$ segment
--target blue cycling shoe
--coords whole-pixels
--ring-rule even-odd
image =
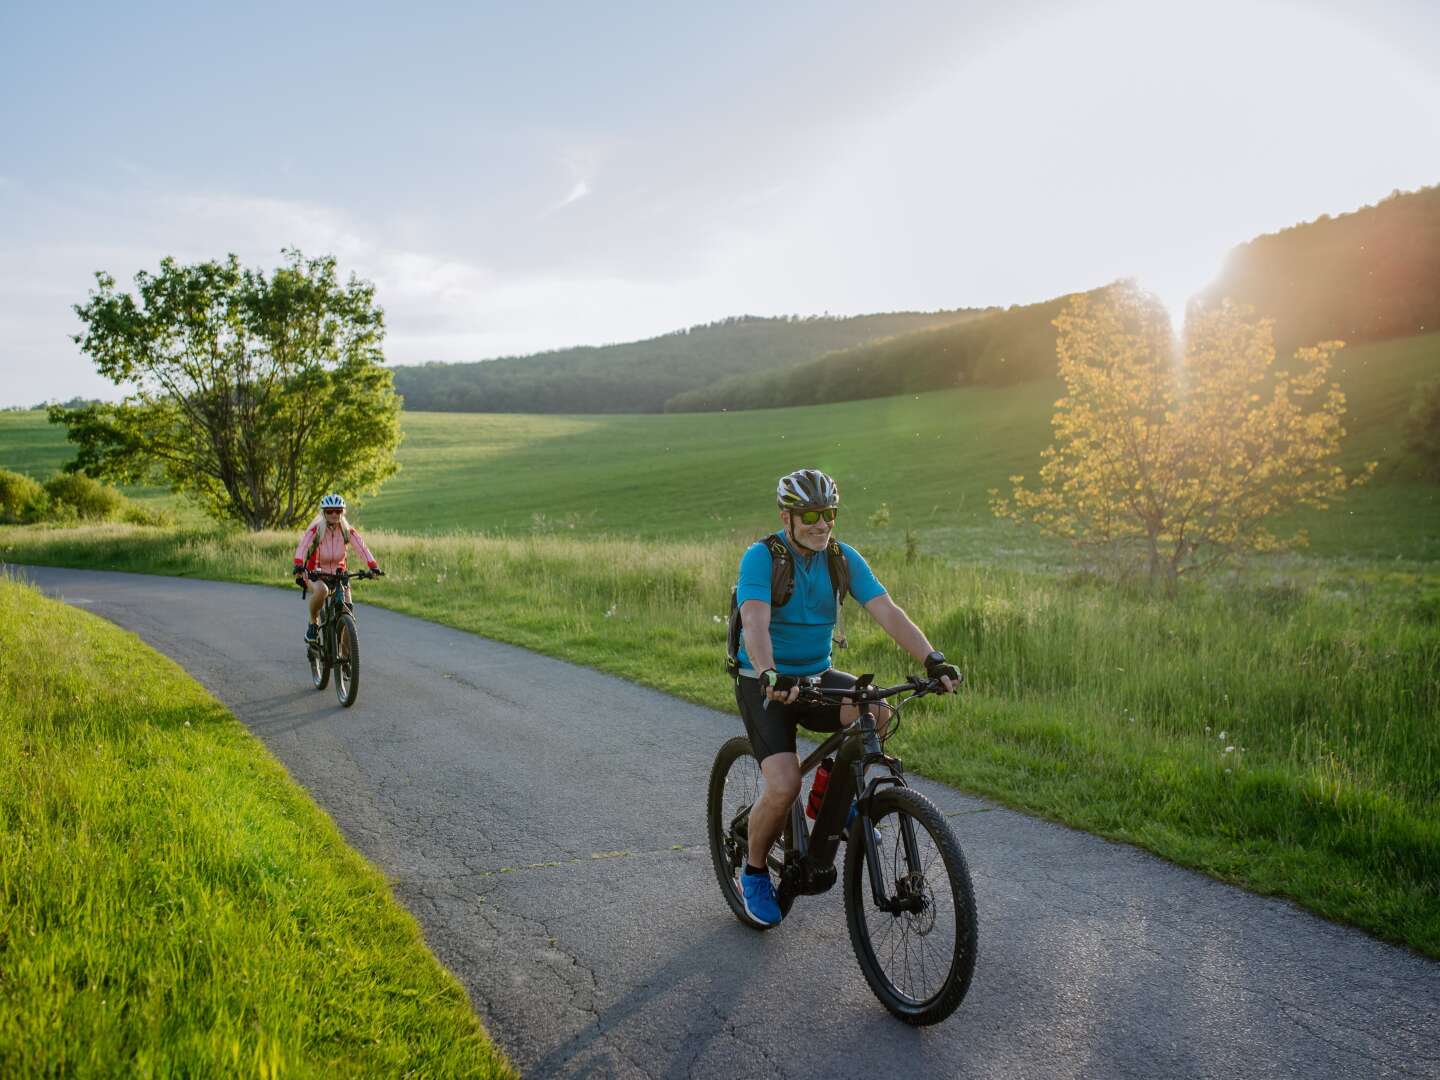
[[[306,646],[318,644],[318,628],[316,624],[312,623],[307,625],[307,629],[305,635]]]
[[[742,902],[747,913],[754,921],[766,927],[778,925],[783,917],[777,901],[769,874],[751,874],[742,870],[739,876],[741,885]]]

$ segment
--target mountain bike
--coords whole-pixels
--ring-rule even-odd
[[[958,1007],[970,986],[977,953],[977,919],[971,880],[961,847],[943,814],[926,797],[906,784],[900,760],[883,752],[883,742],[898,729],[900,706],[914,698],[944,691],[939,681],[912,676],[903,684],[881,689],[867,673],[851,688],[825,688],[803,683],[799,699],[819,704],[846,700],[861,707],[858,720],[832,735],[800,764],[803,777],[833,753],[835,762],[812,829],[808,831],[800,797],[792,805],[785,826],[767,857],[771,871],[778,875],[777,902],[787,914],[797,896],[825,893],[837,880],[835,859],[840,841],[845,840],[844,901],[851,945],[870,988],[891,1013],[914,1026],[940,1023]],[[751,928],[766,929],[746,914],[738,881],[748,855],[748,814],[760,791],[763,777],[747,736],[737,736],[723,744],[711,770],[707,811],[712,860],[720,888],[736,917]],[[883,730],[876,730],[875,703],[909,692],[909,696],[892,704],[892,713]]]
[[[324,690],[333,670],[337,700],[344,707],[352,706],[358,693],[360,662],[356,619],[346,586],[353,580],[365,580],[383,576],[383,572],[377,569],[352,573],[344,571],[333,573],[311,570],[304,571],[309,580],[325,582],[330,591],[320,611],[318,640],[307,644],[307,658],[316,690]]]

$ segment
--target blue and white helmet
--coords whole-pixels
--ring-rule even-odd
[[[341,495],[334,493],[330,493],[322,497],[319,504],[322,511],[326,509],[337,508],[343,511],[346,507],[345,501]]]
[[[833,479],[820,470],[807,468],[794,471],[780,478],[777,485],[777,503],[782,510],[823,509],[837,507],[839,501],[838,486]]]

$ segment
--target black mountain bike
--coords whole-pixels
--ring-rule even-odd
[[[345,586],[353,580],[364,580],[384,576],[381,570],[328,573],[307,569],[306,576],[313,581],[322,581],[329,587],[329,594],[320,612],[318,641],[307,644],[307,657],[315,688],[322,691],[334,672],[336,697],[343,707],[352,706],[358,693],[360,663],[356,617]]]
[[[832,735],[800,764],[803,777],[834,753],[835,763],[812,829],[808,832],[800,798],[793,804],[781,835],[769,853],[769,868],[780,877],[776,900],[786,914],[797,896],[827,892],[837,880],[835,859],[839,843],[845,839],[844,901],[852,946],[868,984],[890,1012],[913,1026],[941,1022],[959,1006],[969,988],[977,953],[977,920],[971,881],[961,847],[943,814],[924,796],[905,784],[900,760],[885,753],[881,743],[898,729],[899,707],[915,697],[944,691],[939,682],[912,676],[905,684],[880,689],[866,673],[848,690],[803,683],[799,700],[821,703],[847,700],[861,707],[859,720]],[[711,770],[708,799],[708,825],[713,865],[723,893],[736,917],[750,927],[765,929],[745,912],[738,879],[748,856],[748,814],[762,787],[761,773],[748,738],[740,735],[724,743]],[[884,730],[877,731],[873,704],[909,691],[911,695],[892,704],[894,711]],[[858,794],[857,810],[844,836],[849,811]]]

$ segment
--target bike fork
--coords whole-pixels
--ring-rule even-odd
[[[873,900],[877,909],[894,914],[910,909],[908,903],[899,893],[900,874],[896,874],[897,894],[892,898],[886,896],[880,864],[880,852],[869,810],[870,800],[878,786],[888,782],[902,787],[904,783],[897,778],[876,778],[859,802],[858,822],[865,846],[866,864]],[[920,856],[913,821],[908,814],[897,812],[901,842],[904,853],[907,877],[920,871]]]

